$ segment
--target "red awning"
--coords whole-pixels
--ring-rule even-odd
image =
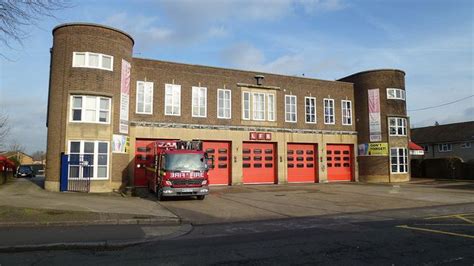
[[[409,141],[409,149],[412,150],[424,150],[424,148],[411,141]]]
[[[9,159],[7,157],[3,156],[0,155],[0,161],[6,161]]]

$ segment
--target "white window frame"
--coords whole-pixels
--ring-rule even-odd
[[[70,98],[70,105],[69,112],[70,110],[69,122],[74,123],[91,123],[106,124],[110,124],[111,116],[111,98],[107,97],[92,95],[71,95]],[[85,112],[87,108],[85,106],[85,98],[87,98],[88,97],[94,97],[96,101],[95,110],[96,114],[95,117],[95,121],[89,121],[85,120]],[[74,98],[77,97],[81,97],[82,99],[82,104],[81,108],[74,108]],[[108,102],[108,110],[102,109],[100,107],[100,100],[105,98]],[[81,110],[81,120],[73,120],[74,110]],[[105,122],[100,121],[100,112],[102,111],[107,111],[108,115],[107,116],[107,121]]]
[[[168,116],[181,116],[181,85],[171,84],[165,84],[165,97],[164,102],[165,100],[164,107],[164,114]],[[178,103],[174,104],[175,89],[177,91]],[[176,106],[178,108],[178,112],[174,114],[173,110]],[[167,112],[167,107],[170,106],[171,108],[171,113]],[[171,97],[171,104],[168,104],[168,97]],[[167,93],[168,89],[171,89],[171,96]]]
[[[248,91],[243,91],[242,94],[242,119],[245,120],[250,120],[251,112],[251,93]],[[248,100],[246,103],[245,96],[246,95],[248,96]],[[248,115],[246,117],[246,113],[247,111]]]
[[[392,136],[406,136],[407,134],[407,120],[406,118],[398,117],[389,117],[388,120],[388,127],[389,135]],[[395,133],[392,133],[392,129],[396,130],[395,131]],[[394,121],[395,125],[392,125],[392,120]],[[399,131],[401,128],[401,134]],[[399,122],[400,122],[401,120],[401,126]]]
[[[295,95],[285,95],[285,122],[292,123],[297,123],[297,96]],[[291,111],[290,108],[292,104],[291,101],[289,102],[286,101],[289,99],[294,99],[294,112]],[[288,119],[288,115],[289,113],[290,117],[294,114],[295,120],[290,120]]]
[[[136,100],[136,113],[139,114],[153,114],[153,102],[154,86],[154,82],[137,81]],[[138,101],[139,103],[139,92],[140,84],[143,84],[143,111],[139,110]],[[146,92],[147,90],[147,86],[151,86],[151,91],[148,96],[150,99],[150,104],[149,102],[150,108],[150,112],[145,112],[147,103],[146,100],[147,96]]]
[[[406,99],[406,97],[405,90],[404,90],[397,88],[387,88],[387,99],[401,100],[405,101]]]
[[[323,101],[324,120],[324,124],[330,125],[334,125],[335,123],[335,103],[334,99],[330,98],[324,98]],[[330,111],[331,109],[331,113],[328,114],[326,110],[329,108],[331,108]],[[332,107],[331,107],[328,105],[325,104],[328,103],[329,103],[332,102]],[[329,122],[327,122],[326,117],[329,117]]]
[[[316,124],[317,122],[317,106],[316,97],[305,97],[305,122],[309,124]],[[313,113],[308,113],[308,109],[309,106],[311,108],[311,105],[313,105],[312,107],[313,109]],[[314,121],[308,121],[308,115],[312,116],[314,117]],[[308,99],[310,102],[310,104],[308,107],[308,104]],[[313,103],[311,104],[311,101]]]
[[[253,92],[252,95],[252,102],[253,110],[252,114],[253,120],[258,121],[265,121],[266,115],[265,116],[266,110],[265,112],[266,102],[266,97],[265,93],[259,92]],[[260,98],[264,101],[262,102],[257,102],[257,97],[262,97]],[[262,115],[262,119],[257,117],[259,114]],[[257,104],[260,103],[264,105],[258,107]]]
[[[231,119],[232,115],[232,91],[228,89],[218,89],[217,92],[217,117],[220,119]],[[223,101],[222,104],[222,106],[223,116],[220,116],[220,102]],[[226,105],[226,100],[225,96],[228,92],[229,99],[228,97],[228,108]],[[221,92],[222,94],[222,100],[219,96]],[[228,116],[226,116],[226,110],[228,110]]]
[[[87,68],[100,69],[104,70],[113,71],[114,56],[99,53],[87,52],[73,52],[73,54],[72,67]],[[98,57],[98,66],[92,66],[90,65],[90,61],[89,59],[91,55],[97,55]],[[79,65],[75,56],[79,54],[83,54],[85,58],[84,59],[84,65]],[[110,68],[103,67],[104,56],[105,57],[107,57],[111,59],[111,63]]]
[[[341,104],[342,125],[352,125],[352,120],[353,122],[352,115],[352,101],[348,100],[343,100],[342,99]]]
[[[198,117],[203,118],[207,117],[207,87],[198,87],[194,86],[193,85],[192,90],[191,109],[192,117]],[[200,93],[202,91],[204,91],[204,106],[201,106],[201,102]],[[204,114],[200,113],[202,107],[204,107]],[[198,110],[197,115],[194,111],[195,106]],[[195,105],[195,100],[197,100],[197,105]],[[194,98],[197,97],[197,99]]]
[[[276,121],[276,108],[275,110],[276,102],[276,98],[275,94],[271,93],[268,93],[267,96],[267,120],[270,121]],[[272,99],[270,102],[270,97]],[[269,103],[272,102],[272,105]]]
[[[399,147],[393,147],[391,148],[390,149],[390,170],[391,174],[404,174],[408,173],[408,150],[407,148]],[[396,155],[396,157],[395,164],[393,159],[394,157],[392,153],[395,149]],[[404,167],[404,171],[399,171],[402,166]],[[396,171],[393,171],[393,166],[396,166]],[[401,156],[400,153],[399,155],[401,149],[403,151]]]
[[[93,172],[92,177],[89,178],[92,180],[108,180],[110,177],[110,159],[111,161],[110,154],[110,141],[94,140],[68,140],[68,150],[69,156],[71,153],[71,143],[76,142],[80,142],[80,148],[79,153],[73,153],[75,154],[79,154],[79,156],[84,156],[84,147],[86,142],[90,142],[94,143],[94,150],[93,154],[94,158],[93,167]],[[98,170],[99,164],[98,166],[99,156],[99,143],[107,143],[107,152],[106,177],[98,177]],[[80,180],[84,178],[78,177],[79,178],[74,177],[70,178],[70,169],[68,166],[68,179],[75,180]],[[81,176],[81,166],[79,166],[79,176]]]
[[[461,148],[463,149],[467,149],[471,148],[472,144],[471,146],[471,142],[464,142],[462,143],[461,144]]]
[[[452,144],[450,143],[441,143],[437,145],[438,147],[438,152],[451,152],[452,150]]]

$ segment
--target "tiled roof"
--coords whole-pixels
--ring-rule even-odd
[[[453,142],[474,141],[474,121],[470,121],[468,122],[457,123],[417,128],[411,129],[411,140],[416,143],[419,144],[434,143]]]

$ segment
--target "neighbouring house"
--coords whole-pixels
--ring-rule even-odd
[[[474,160],[474,149],[473,145],[474,139],[474,121],[467,121],[469,122],[456,123],[417,128],[411,129],[411,140],[424,148],[424,154],[423,159],[444,158],[448,158],[457,157],[466,162],[470,160]]]
[[[29,164],[33,164],[33,158],[29,155],[23,152],[19,151],[3,151],[5,152],[0,152],[0,155],[5,157],[13,161],[15,161],[19,163],[21,165]]]

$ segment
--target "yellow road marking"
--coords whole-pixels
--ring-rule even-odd
[[[441,216],[437,216],[425,218],[425,219],[429,220],[432,219],[436,219],[453,218],[457,218],[467,216],[474,215],[474,213],[460,213],[456,214],[446,215]]]
[[[464,224],[466,223],[458,224],[432,224],[429,223],[425,224],[413,224],[416,225],[425,225],[429,226],[427,225],[432,226],[469,226],[467,227],[471,226],[474,226],[474,224]]]
[[[395,227],[402,228],[415,230],[429,232],[433,233],[449,235],[468,238],[474,239],[474,237],[473,235],[461,234],[450,232],[443,231],[439,230],[427,229],[425,228],[413,227],[406,225],[400,225]]]
[[[465,217],[461,215],[456,215],[455,217],[462,220],[467,222],[471,224],[474,224],[474,221],[470,220],[470,219]]]

